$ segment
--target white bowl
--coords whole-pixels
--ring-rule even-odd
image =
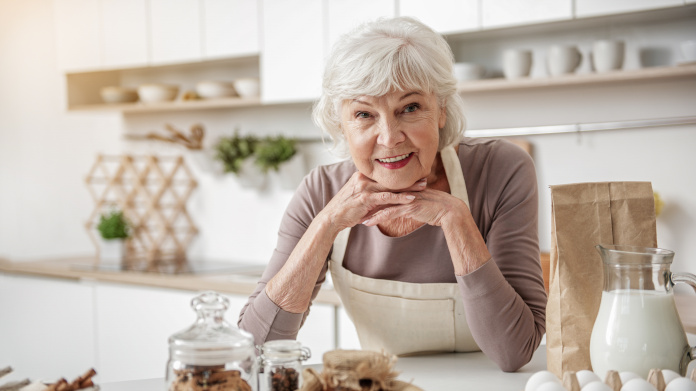
[[[101,88],[100,93],[103,101],[110,104],[115,103],[127,103],[134,102],[138,100],[138,94],[136,89],[132,88],[128,88],[116,86],[109,86]]]
[[[179,87],[177,86],[161,84],[146,84],[138,87],[138,94],[142,102],[147,103],[162,102],[173,101],[178,96]]]
[[[471,63],[455,63],[453,66],[454,74],[455,78],[459,81],[464,81],[482,79],[485,74],[485,68],[479,64]]]
[[[259,97],[260,87],[259,79],[255,78],[241,78],[234,81],[234,87],[240,96],[244,98],[248,98]]]
[[[238,96],[234,87],[234,83],[230,82],[214,81],[202,81],[196,84],[196,92],[201,98],[206,99],[216,98],[231,97]]]

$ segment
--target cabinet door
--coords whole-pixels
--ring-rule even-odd
[[[151,35],[151,63],[155,65],[161,65],[170,63],[200,61],[202,56],[201,43],[200,2],[196,0],[149,0],[150,8],[149,20]]]
[[[231,57],[250,54],[259,54],[259,5],[257,0],[203,0],[203,57],[207,59],[225,57]]]
[[[285,102],[314,100],[320,96],[324,56],[324,29],[322,0],[263,0],[262,25],[264,26],[261,62],[261,97],[264,102]]]
[[[93,304],[93,289],[91,285],[67,280],[38,278],[9,275],[0,275],[0,366],[10,365],[14,368],[13,379],[57,379],[63,377],[70,379],[81,375],[90,368],[98,368],[96,359]]]
[[[482,14],[482,28],[492,28],[516,25],[537,23],[562,20],[572,19],[573,15],[572,10],[572,0],[481,0]]]
[[[614,0],[610,1],[600,0],[575,0],[575,17],[585,17],[612,14],[623,13],[645,10],[684,5],[683,0]]]
[[[395,0],[334,0],[326,3],[328,10],[328,19],[329,47],[330,49],[340,36],[348,32],[362,23],[382,17],[394,17],[396,13],[396,7]],[[358,12],[361,10],[371,10],[368,12]]]
[[[101,12],[103,44],[103,67],[110,68],[146,66],[148,61],[148,41],[147,14],[147,5],[145,0],[102,0]]]
[[[196,319],[196,315],[190,306],[190,301],[199,293],[195,292],[101,283],[96,286],[96,307],[98,355],[100,366],[100,382],[109,382],[164,377],[168,355],[168,337],[192,325]],[[234,296],[230,298],[230,307],[226,313],[226,320],[232,325],[236,326],[237,318],[246,298]]]
[[[100,25],[100,2],[93,0],[54,0],[55,23],[56,33],[56,43],[59,67],[64,71],[80,71],[97,69],[101,64]]]
[[[461,32],[475,30],[480,28],[479,17],[480,13],[479,0],[431,0],[427,2],[420,0],[399,0],[399,11],[401,16],[409,16],[418,19],[435,30],[441,33]]]

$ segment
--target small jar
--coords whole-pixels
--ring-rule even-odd
[[[260,383],[262,387],[261,391],[292,391],[299,390],[301,386],[301,382],[302,362],[311,357],[311,353],[308,347],[303,347],[298,341],[292,340],[275,340],[264,343],[264,345],[259,347],[261,355],[260,360],[263,366],[263,372]]]
[[[206,292],[192,299],[191,306],[197,314],[197,321],[190,327],[169,337],[169,360],[167,364],[166,383],[166,390],[173,391],[208,390],[225,391],[258,391],[258,362],[252,335],[245,331],[232,327],[224,319],[224,314],[229,306],[229,300],[214,292]]]

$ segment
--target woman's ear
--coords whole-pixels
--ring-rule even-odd
[[[447,115],[446,102],[443,102],[443,104],[440,109],[440,116],[438,120],[438,125],[439,129],[445,128],[444,127],[446,123]]]

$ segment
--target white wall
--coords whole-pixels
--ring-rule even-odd
[[[144,132],[163,129],[165,122],[183,129],[202,121],[208,133],[207,145],[237,127],[244,133],[269,134],[283,132],[305,136],[320,136],[309,117],[310,105],[271,106],[246,109],[135,115],[67,113],[62,110],[65,105],[65,86],[57,67],[53,27],[52,2],[48,0],[2,0],[0,4],[0,256],[14,260],[87,254],[95,251],[83,228],[93,204],[83,181],[97,153],[181,153],[179,149],[154,142],[125,142],[121,136],[123,131]],[[585,181],[624,180],[649,180],[666,201],[665,211],[658,221],[659,245],[676,250],[675,268],[696,273],[696,243],[688,239],[696,237],[696,175],[692,172],[696,164],[696,130],[692,125],[668,128],[597,132],[579,135],[551,135],[528,137],[533,144],[541,197],[540,230],[542,250],[549,250],[550,204],[547,185]],[[632,85],[583,87],[482,94],[465,96],[470,127],[474,129],[665,117],[696,114],[696,82],[680,80]],[[279,220],[291,193],[273,186],[261,192],[241,188],[229,177],[218,177],[194,167],[200,185],[188,206],[202,232],[191,247],[191,258],[266,262],[273,248]],[[693,33],[693,28],[678,24],[662,41]],[[338,159],[329,154],[323,152],[307,157],[309,166]],[[470,42],[456,48],[458,58],[483,49]],[[621,30],[622,38],[643,37],[641,30]],[[322,151],[321,143],[302,146],[314,152]],[[523,39],[544,40],[544,36],[530,36]],[[535,46],[541,55],[546,43]]]

